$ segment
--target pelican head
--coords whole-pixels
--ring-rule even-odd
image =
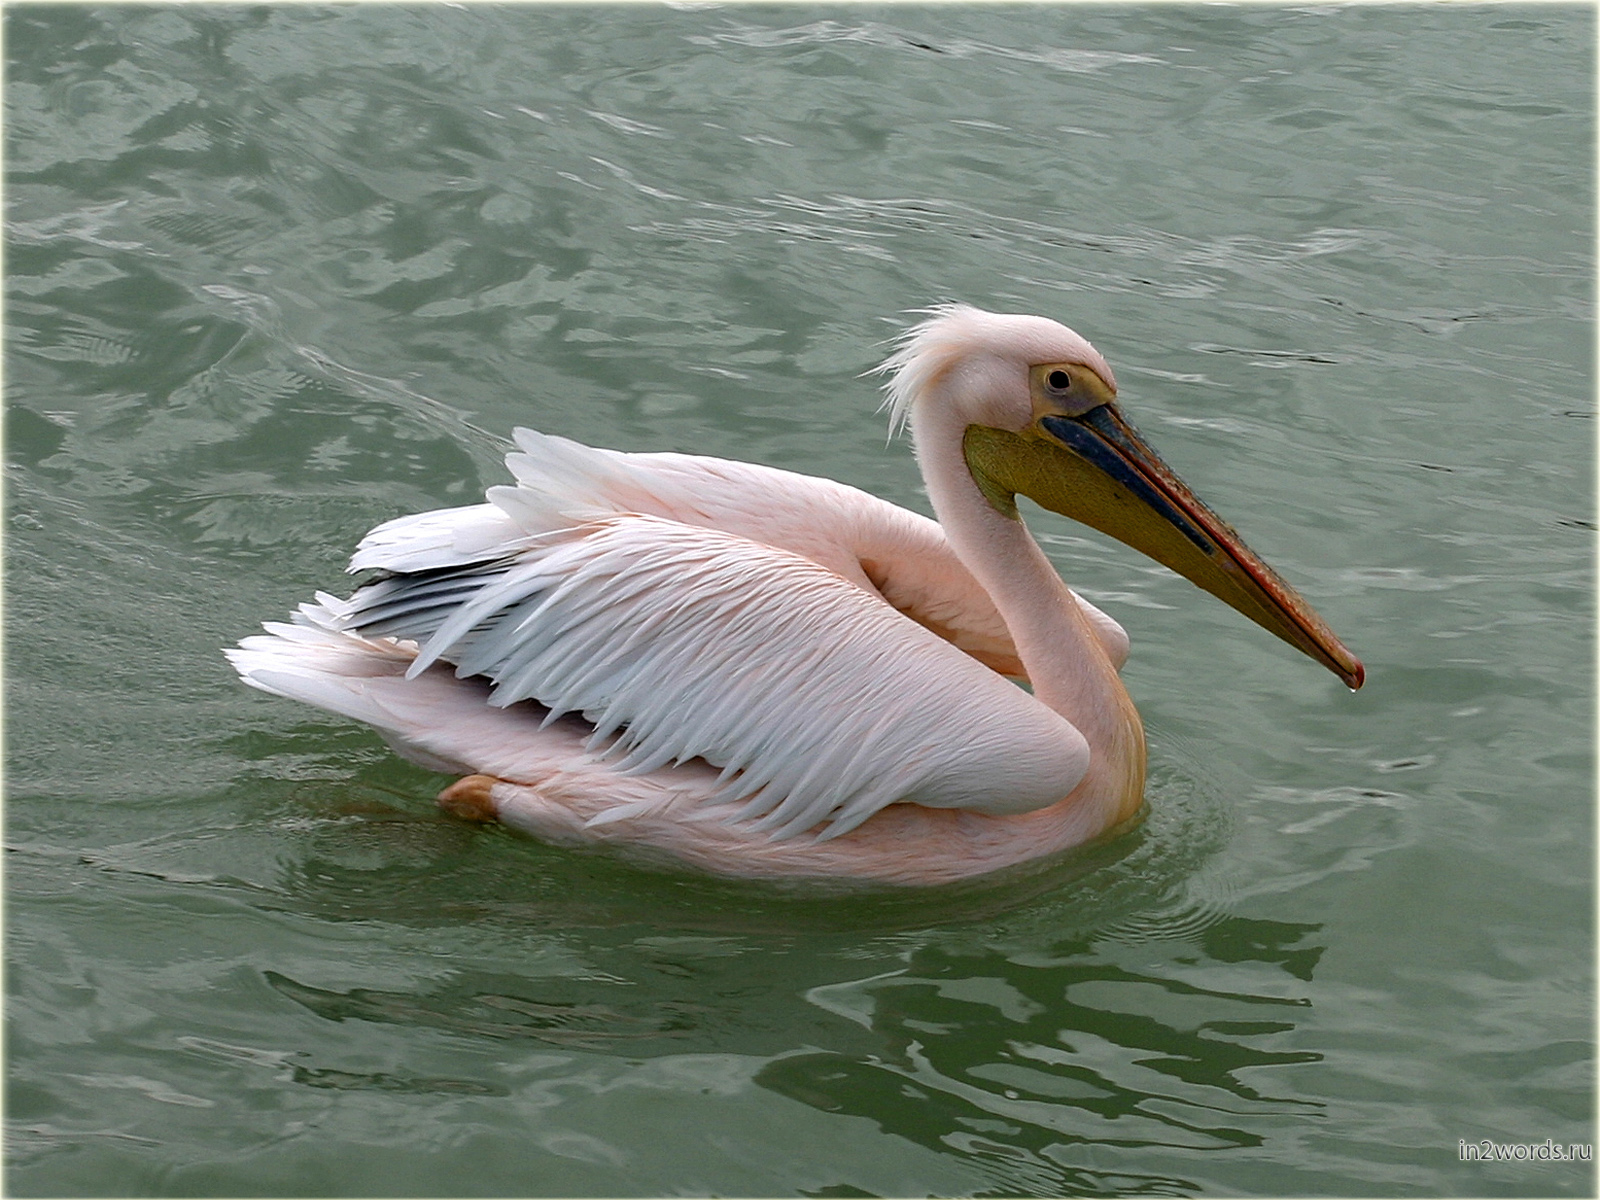
[[[990,314],[963,304],[933,309],[929,319],[911,329],[884,368],[893,373],[886,390],[894,425],[918,421],[930,408],[959,429],[963,458],[977,488],[996,511],[1015,520],[1017,495],[1104,532],[1174,570],[1334,672],[1353,690],[1363,685],[1364,668],[1299,593],[1262,560],[1170,470],[1121,412],[1111,368],[1085,338],[1059,323],[1036,316]]]

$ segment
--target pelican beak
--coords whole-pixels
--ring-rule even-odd
[[[1362,687],[1365,669],[1298,592],[1265,563],[1170,470],[1119,411],[1114,401],[1103,393],[1092,406],[1037,406],[1034,422],[1019,434],[975,425],[967,429],[963,448],[975,481],[998,510],[1015,515],[1014,495],[1023,494],[1049,509],[1096,528],[1174,570],[1334,672],[1353,690]]]

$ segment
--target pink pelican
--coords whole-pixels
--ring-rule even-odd
[[[445,810],[565,844],[613,844],[728,876],[847,878],[916,885],[955,881],[1065,850],[1131,821],[1142,806],[1146,754],[1142,723],[1118,675],[1129,648],[1123,628],[1065,585],[1017,514],[1017,494],[1105,532],[1185,576],[1359,688],[1364,669],[1309,605],[1168,469],[1120,413],[1111,367],[1081,335],[1049,319],[945,305],[907,332],[883,368],[893,425],[909,425],[937,523],[838,482],[709,456],[608,451],[519,428],[507,465],[516,483],[489,488],[484,504],[401,517],[374,528],[359,545],[349,570],[380,572],[345,601],[326,594],[227,653],[246,684],[372,724],[407,759],[463,777],[438,797]]]

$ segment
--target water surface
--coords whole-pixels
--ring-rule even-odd
[[[1460,1162],[1459,1142],[1593,1141],[1592,823],[1594,12],[1578,7],[167,7],[6,9],[7,1188],[15,1195],[1502,1195],[1592,1195],[1588,1165]],[[1139,829],[1025,878],[925,893],[839,898],[655,872],[450,821],[430,801],[446,780],[397,761],[367,730],[239,687],[218,651],[341,577],[354,541],[383,518],[479,497],[518,423],[614,448],[708,452],[834,477],[926,510],[907,447],[885,444],[869,369],[909,309],[947,298],[1054,316],[1085,332],[1116,366],[1126,409],[1173,465],[1317,606],[1368,664],[1359,695],[1175,576],[1061,519],[1030,515],[1063,575],[1129,627],[1135,649],[1125,675],[1151,732],[1150,813]]]

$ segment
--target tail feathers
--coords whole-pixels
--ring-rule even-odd
[[[415,657],[415,646],[386,639],[369,639],[338,630],[335,625],[343,602],[319,593],[319,603],[302,605],[291,623],[265,623],[266,634],[247,637],[224,653],[246,684],[270,694],[296,700],[373,726],[400,755],[430,770],[466,774],[474,769],[449,736],[438,736],[437,725],[448,725],[450,703],[440,704],[441,698],[455,699],[461,688],[460,703],[472,711],[482,700],[450,678],[450,688],[408,688],[404,674]]]
[[[336,625],[343,602],[319,592],[317,603],[303,604],[294,615],[293,623],[269,622],[263,626],[267,633],[248,637],[223,652],[245,683],[267,693],[301,701],[380,727],[392,727],[392,717],[364,686],[370,680],[403,677],[415,656],[415,647],[390,640],[376,641],[340,631]]]
[[[319,603],[302,605],[291,623],[267,623],[264,634],[251,636],[224,652],[245,683],[266,693],[303,702],[374,727],[399,754],[429,769],[463,774],[482,773],[510,780],[538,780],[572,762],[585,759],[585,729],[565,723],[541,730],[546,710],[528,704],[506,709],[488,707],[488,686],[480,680],[456,678],[449,666],[436,666],[409,680],[405,674],[416,658],[415,643],[360,636],[337,628],[344,602],[319,593]]]

